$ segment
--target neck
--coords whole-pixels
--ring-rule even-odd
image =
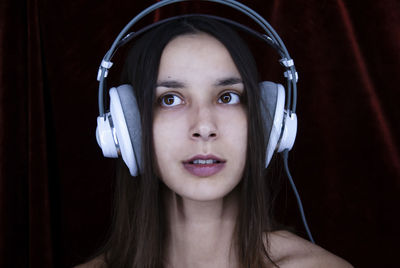
[[[167,189],[165,193],[165,200],[168,222],[167,253],[167,259],[171,267],[234,267],[236,262],[236,257],[234,243],[234,235],[238,209],[238,198],[235,190],[225,197],[221,199],[209,201],[196,201],[181,197]]]

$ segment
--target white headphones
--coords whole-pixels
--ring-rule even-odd
[[[178,2],[191,1],[189,0],[163,0],[145,9],[130,21],[120,33],[109,50],[104,57],[98,71],[99,91],[99,114],[97,121],[96,137],[105,157],[117,158],[120,154],[129,169],[132,176],[138,176],[143,169],[141,145],[141,121],[134,90],[129,84],[111,88],[109,92],[110,98],[110,107],[109,112],[104,112],[104,106],[103,99],[105,80],[112,65],[111,59],[118,47],[140,34],[166,21],[180,18],[185,16],[171,18],[152,24],[133,34],[127,32],[136,22],[149,13],[163,6]],[[260,38],[277,50],[281,57],[280,62],[285,69],[284,75],[287,81],[287,92],[282,85],[271,82],[260,82],[261,109],[263,118],[273,118],[272,126],[268,125],[266,129],[271,129],[269,140],[266,150],[266,168],[275,152],[281,152],[292,149],[295,140],[297,129],[297,118],[295,113],[297,96],[297,84],[298,76],[294,64],[283,42],[273,28],[258,14],[247,6],[232,0],[203,0],[222,4],[236,9],[250,17],[265,30],[265,34],[258,33],[236,22],[224,18],[207,15],[200,15],[215,19],[240,28]]]

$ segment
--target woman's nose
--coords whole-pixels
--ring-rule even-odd
[[[192,133],[192,137],[196,139],[201,139],[206,141],[207,140],[212,139],[217,137],[217,135],[216,130],[207,126],[202,126]]]
[[[218,133],[215,113],[213,113],[212,109],[206,107],[202,107],[204,108],[198,109],[193,114],[192,121],[192,125],[190,131],[191,137],[192,139],[208,141],[209,140],[215,139],[218,137]]]

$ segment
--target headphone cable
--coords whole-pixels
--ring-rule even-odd
[[[303,223],[304,226],[310,241],[314,244],[315,244],[315,242],[313,238],[310,230],[308,226],[303,207],[299,194],[295,185],[288,166],[288,152],[290,152],[286,149],[281,153],[283,160],[284,164],[284,168],[287,175],[292,188],[294,192],[299,209]]]

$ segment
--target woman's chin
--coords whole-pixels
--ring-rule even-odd
[[[206,178],[202,178],[200,182],[198,182],[191,184],[190,182],[186,183],[184,187],[180,187],[179,189],[174,189],[175,187],[166,185],[168,188],[182,198],[187,199],[193,201],[198,201],[205,202],[222,200],[225,197],[234,189],[237,184],[227,185],[215,183],[215,181]]]

